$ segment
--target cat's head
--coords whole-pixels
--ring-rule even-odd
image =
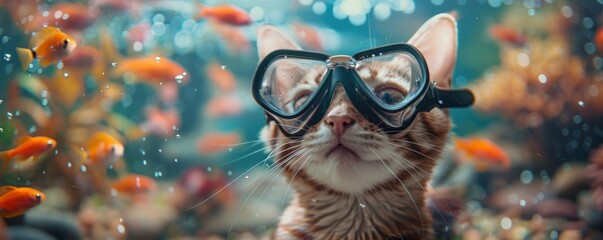
[[[321,121],[310,127],[302,137],[296,140],[287,137],[273,121],[269,122],[261,132],[260,136],[273,152],[276,164],[285,169],[285,174],[290,178],[302,178],[313,185],[343,193],[361,193],[383,183],[389,182],[405,170],[412,173],[421,182],[429,178],[436,159],[446,143],[446,139],[451,125],[447,111],[435,108],[428,112],[419,113],[411,126],[400,132],[385,132],[363,117],[350,101],[342,87],[338,86],[329,107]],[[455,61],[457,44],[456,20],[451,14],[439,14],[426,22],[407,42],[419,49],[426,59],[431,80],[440,88],[449,88]],[[276,49],[301,49],[297,43],[274,26],[262,26],[258,31],[258,49],[260,60]],[[369,66],[362,70],[357,69],[359,75],[366,75],[373,79],[376,86],[388,82],[388,72],[405,72],[404,65],[386,62]],[[317,73],[312,71],[301,72],[297,69],[281,69],[283,75],[297,75],[309,84],[316,84]],[[296,87],[279,94],[285,96],[295,96]]]

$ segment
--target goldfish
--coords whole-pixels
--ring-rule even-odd
[[[250,49],[250,45],[249,40],[243,31],[239,28],[220,23],[216,21],[209,21],[210,25],[216,33],[224,42],[231,53],[242,53],[246,52]]]
[[[471,161],[475,166],[478,171],[485,171],[493,166],[499,166],[508,169],[511,163],[510,159],[506,151],[488,139],[482,138],[473,138],[463,139],[457,138],[455,141],[455,150],[460,154],[463,159]]]
[[[593,40],[596,46],[597,50],[601,53],[603,53],[603,27],[598,27],[596,31],[594,36],[594,40]]]
[[[37,33],[31,40],[31,49],[17,47],[16,50],[21,63],[22,68],[26,70],[33,59],[39,59],[41,67],[46,67],[52,63],[66,57],[73,52],[77,45],[76,41],[73,38],[54,27],[47,27]]]
[[[112,184],[112,188],[119,192],[124,193],[128,193],[130,194],[142,192],[148,192],[156,190],[157,186],[156,182],[152,179],[143,175],[129,174],[117,180]]]
[[[31,137],[27,136],[19,140],[19,145],[11,150],[0,152],[0,157],[3,161],[3,165],[2,170],[6,169],[9,162],[13,159],[18,159],[24,161],[31,158],[35,161],[37,161],[38,157],[43,154],[51,151],[55,148],[57,144],[55,140],[51,138],[42,136],[35,137]]]
[[[510,44],[514,46],[521,47],[527,43],[527,38],[517,30],[512,28],[499,25],[493,25],[489,27],[489,33],[492,38],[497,41],[501,43],[506,43]]]
[[[79,4],[63,2],[64,3],[58,3],[52,6],[52,8],[47,12],[54,13],[48,15],[40,25],[41,27],[45,24],[54,26],[59,27],[65,30],[75,30],[80,31],[84,30],[95,22],[97,17],[97,12],[89,11],[89,7],[84,4]],[[63,14],[58,18],[56,17],[58,12]],[[42,16],[38,16],[37,19],[41,19]]]
[[[234,96],[225,96],[221,95],[213,98],[207,104],[204,111],[206,116],[210,117],[231,116],[239,115],[242,111],[243,107],[240,99]]]
[[[297,38],[306,46],[311,49],[319,51],[323,51],[324,49],[321,37],[319,33],[315,27],[314,27],[299,23],[295,23],[291,25]]]
[[[239,143],[241,139],[240,135],[237,133],[210,133],[201,137],[198,142],[198,149],[200,153],[205,154],[215,154],[219,152],[223,151],[234,145]]]
[[[220,91],[225,92],[233,92],[236,88],[236,79],[234,75],[223,67],[215,63],[208,64],[206,68],[206,74],[209,79],[217,86]]]
[[[95,165],[103,165],[107,166],[115,163],[118,159],[122,157],[124,152],[124,148],[123,144],[112,136],[104,132],[96,132],[93,136],[89,138],[87,144],[88,162]]]
[[[152,133],[163,136],[173,136],[175,129],[175,127],[179,126],[180,122],[180,118],[178,112],[173,109],[166,110],[164,111],[156,107],[150,107],[146,113],[147,117],[147,121],[140,126],[141,130],[146,133]]]
[[[205,6],[200,6],[200,9],[197,15],[197,18],[211,18],[226,24],[237,26],[241,26],[250,25],[252,22],[251,18],[247,12],[235,6],[229,5],[221,5],[213,7]]]
[[[162,84],[164,82],[173,82],[186,83],[189,78],[184,68],[179,64],[169,59],[150,56],[145,57],[131,58],[122,60],[117,62],[117,65],[114,70],[114,75],[120,76],[128,73],[133,75],[136,80],[151,82],[158,84]]]
[[[18,188],[13,186],[5,186],[0,188],[0,215],[4,218],[12,218],[23,214],[30,209],[36,206],[45,201],[46,197],[44,193],[38,190],[32,188],[26,187],[22,187]]]

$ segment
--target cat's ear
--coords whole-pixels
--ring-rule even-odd
[[[263,25],[258,28],[257,35],[257,44],[259,59],[263,59],[266,55],[275,50],[280,49],[286,49],[301,50],[301,47],[297,43],[276,27],[271,25]]]
[[[430,74],[431,81],[437,82],[437,86],[445,88],[449,88],[453,70],[456,61],[457,43],[457,30],[456,19],[452,14],[444,13],[433,17],[423,24],[420,28],[411,38],[408,43],[418,48],[424,56],[427,62]]]

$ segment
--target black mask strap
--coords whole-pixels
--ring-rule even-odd
[[[424,98],[421,102],[417,107],[417,112],[425,111],[429,111],[435,107],[442,109],[445,108],[453,108],[466,107],[470,106],[474,103],[475,99],[474,94],[468,89],[441,89],[431,85]]]

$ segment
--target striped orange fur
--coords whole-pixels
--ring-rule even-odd
[[[364,118],[353,105],[342,88],[338,87],[330,106],[321,122],[309,128],[301,139],[295,140],[286,137],[272,121],[262,131],[261,136],[276,154],[274,161],[283,169],[283,173],[294,191],[294,197],[280,219],[271,239],[433,239],[432,218],[424,201],[432,171],[448,140],[451,124],[447,111],[435,108],[429,112],[420,113],[409,128],[400,132],[386,133]],[[449,87],[452,69],[456,52],[456,21],[450,14],[439,14],[425,23],[409,42],[419,48],[423,52],[428,63],[432,80],[436,80],[439,87]],[[264,25],[258,32],[258,46],[260,58],[276,49],[300,49],[299,45],[274,27]],[[385,72],[394,71],[405,72],[405,66],[385,63],[367,66],[367,71],[358,74],[370,74],[371,80],[378,84],[388,81]],[[350,122],[341,136],[335,136],[327,120],[332,116],[345,116]],[[307,84],[318,84],[317,75],[308,72],[303,80]],[[446,43],[432,47],[436,39],[445,39]],[[340,144],[345,147],[335,151]],[[432,34],[440,34],[435,39]]]

